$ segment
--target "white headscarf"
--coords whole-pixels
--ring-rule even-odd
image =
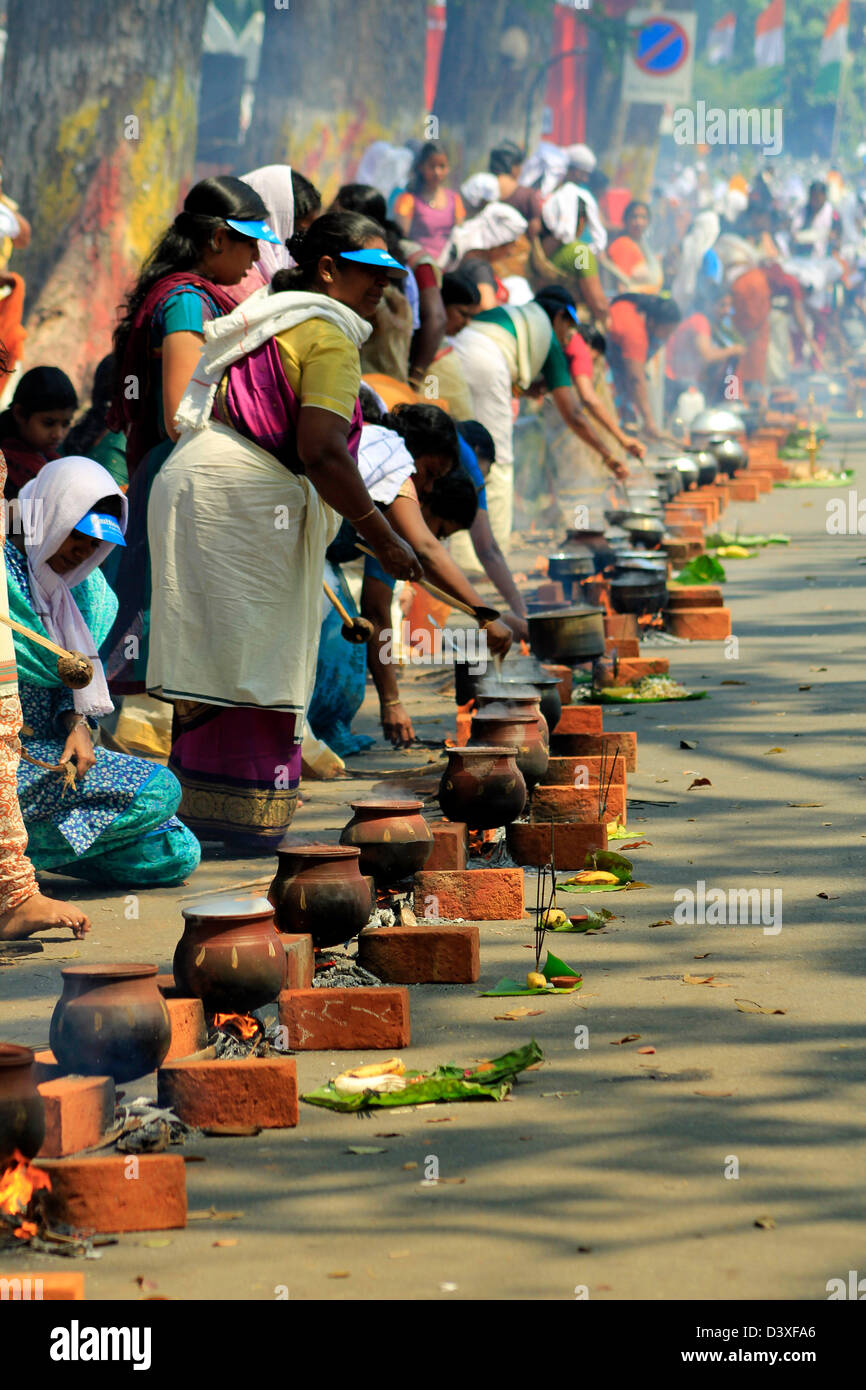
[[[268,223],[283,244],[276,246],[265,241],[259,241],[259,258],[255,265],[264,280],[268,285],[278,270],[290,268],[295,264],[284,243],[292,235],[294,228],[294,202],[290,165],[272,164],[252,171],[242,176],[243,181],[251,186],[260,196],[268,209]]]
[[[597,162],[595,154],[587,145],[579,143],[567,146],[565,152],[570,166],[585,174],[591,174],[596,167]]]
[[[712,248],[720,234],[720,220],[717,213],[711,210],[705,210],[697,215],[691,227],[684,237],[681,260],[672,285],[672,296],[684,311],[690,305],[695,295],[700,268],[706,252]]]
[[[505,203],[497,201],[489,203],[479,214],[455,226],[439,262],[444,267],[459,263],[468,252],[474,250],[488,250],[511,243],[526,232],[528,225],[527,219],[516,209]]]
[[[480,208],[485,205],[499,200],[500,192],[498,179],[496,175],[486,172],[478,172],[467,178],[460,186],[460,192],[464,202],[473,208]]]
[[[589,190],[571,182],[562,185],[545,200],[542,206],[542,216],[545,225],[556,238],[566,246],[577,237],[578,205],[581,201],[585,205],[591,247],[597,254],[607,247],[607,232],[602,221],[596,200]]]
[[[543,197],[550,195],[566,176],[569,164],[569,157],[566,151],[550,142],[542,141],[523,163],[518,182],[523,186],[537,186]]]
[[[76,712],[96,718],[113,710],[102,664],[97,655],[95,641],[70,591],[99,566],[114,547],[110,542],[100,542],[88,559],[64,576],[55,573],[47,563],[82,519],[102,498],[117,496],[121,501],[120,530],[126,532],[128,509],[126,498],[107,470],[87,457],[71,456],[48,462],[19,492],[31,596],[36,613],[51,638],[65,648],[83,653],[93,664],[94,678],[84,689],[72,691]]]

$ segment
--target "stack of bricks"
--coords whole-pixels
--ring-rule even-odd
[[[731,612],[723,603],[722,591],[717,585],[673,585],[669,586],[669,599],[666,614],[666,628],[675,636],[690,640],[723,640],[731,635]]]
[[[604,732],[601,705],[567,705],[551,737],[551,755],[544,783],[536,787],[531,798],[529,822],[514,822],[505,832],[510,855],[519,863],[541,867],[553,857],[559,869],[582,869],[587,852],[607,848],[607,825],[614,820],[626,821],[627,772],[636,768],[636,734],[632,731]],[[621,643],[636,639],[628,637],[634,619],[629,615],[606,618],[606,630]],[[607,791],[607,801],[600,818],[599,807]]]

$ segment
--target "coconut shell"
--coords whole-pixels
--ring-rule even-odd
[[[76,651],[57,658],[57,674],[65,686],[74,689],[82,689],[91,683],[94,673],[94,669],[90,660],[81,653]]]

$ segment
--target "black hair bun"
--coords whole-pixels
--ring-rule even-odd
[[[306,229],[298,229],[291,234],[285,241],[286,248],[296,261],[306,238],[307,233]]]

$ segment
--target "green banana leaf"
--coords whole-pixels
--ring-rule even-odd
[[[675,583],[687,585],[713,584],[723,582],[727,579],[724,568],[718,560],[711,556],[704,554],[694,558],[686,564],[676,577]]]
[[[552,994],[572,994],[582,987],[582,976],[548,950],[545,963],[540,972],[548,981],[556,976],[574,976],[577,982],[573,988],[565,988],[557,987],[551,988],[530,987],[508,977],[501,978],[492,990],[483,992],[480,997],[510,997],[540,995],[548,997]]]
[[[594,697],[594,702],[608,704],[627,704],[660,703],[697,700],[709,697],[709,691],[690,692],[682,695],[656,696],[647,697],[643,696],[615,693],[617,687],[599,691]]]
[[[519,1072],[543,1059],[544,1053],[534,1039],[523,1046],[488,1062],[464,1069],[452,1064],[440,1066],[431,1073],[410,1071],[405,1075],[410,1083],[404,1091],[388,1093],[364,1092],[347,1096],[340,1095],[330,1082],[300,1097],[305,1102],[342,1112],[355,1112],[368,1109],[465,1100],[501,1100],[509,1093],[514,1079]]]

